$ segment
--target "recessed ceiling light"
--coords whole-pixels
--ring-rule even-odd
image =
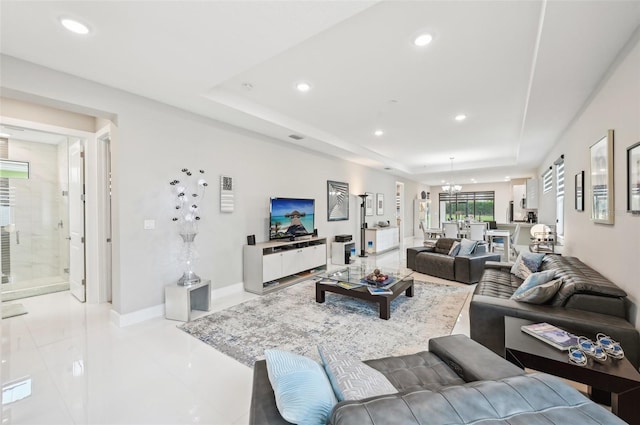
[[[432,35],[427,33],[423,34],[422,34],[415,38],[414,43],[415,45],[419,47],[423,47],[431,43],[433,39]]]
[[[383,135],[384,133],[384,131],[380,129],[376,129],[378,130],[375,130],[374,135],[379,137]]]
[[[1,134],[0,132],[0,137],[4,138],[8,138],[11,137],[11,134],[2,132]]]
[[[60,23],[68,30],[72,32],[77,34],[84,35],[88,34],[90,31],[88,26],[76,20],[69,18],[60,18]]]
[[[468,117],[464,114],[457,114],[454,119],[459,122],[463,121]]]
[[[310,84],[309,84],[305,82],[301,82],[296,85],[297,90],[301,92],[308,92],[311,88]]]

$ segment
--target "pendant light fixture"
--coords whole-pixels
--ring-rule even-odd
[[[442,186],[442,191],[451,195],[459,193],[462,189],[462,185],[457,185],[451,182],[448,182],[448,183]],[[450,157],[451,163],[451,176],[452,180],[450,181],[453,181],[453,163],[454,157]]]

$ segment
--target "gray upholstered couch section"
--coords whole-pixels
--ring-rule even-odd
[[[500,261],[500,254],[488,253],[486,249],[486,244],[478,244],[472,254],[452,256],[448,255],[452,245],[456,241],[460,241],[460,239],[447,238],[439,238],[432,247],[407,248],[407,267],[418,272],[445,279],[470,284],[478,282],[481,277],[484,270],[484,265],[486,261]]]
[[[640,336],[635,326],[628,321],[628,309],[625,291],[576,258],[557,255],[546,255],[541,265],[541,270],[555,270],[557,277],[563,278],[563,283],[557,294],[549,302],[542,305],[530,304],[511,300],[510,297],[521,284],[523,280],[510,273],[511,264],[487,262],[485,272],[475,288],[470,305],[470,337],[504,357],[504,317],[509,316],[550,323],[593,339],[598,332],[604,332],[621,343],[627,357],[634,366],[638,367],[640,363]]]
[[[428,351],[406,356],[390,357],[367,361],[369,365],[383,373],[397,389],[397,393],[373,397],[362,400],[340,402],[333,408],[329,423],[333,425],[450,424],[468,424],[472,423],[493,424],[566,424],[571,423],[620,425],[625,423],[611,413],[588,399],[573,388],[554,377],[544,374],[528,374],[462,334],[430,339]],[[273,391],[269,382],[265,360],[255,362],[253,388],[249,424],[288,425],[278,412]]]
[[[329,423],[336,425],[365,425],[398,424],[409,425],[432,424],[481,424],[485,425],[544,424],[623,424],[626,423],[610,413],[558,379],[546,374],[534,373],[526,375],[514,376],[495,381],[476,381],[461,385],[443,387],[437,390],[419,390],[378,397],[373,400],[368,400],[340,403],[334,409]]]

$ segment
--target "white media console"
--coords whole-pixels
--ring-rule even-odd
[[[365,234],[366,248],[368,253],[375,254],[381,253],[390,250],[395,249],[399,247],[399,227],[374,227],[365,229]]]
[[[248,245],[244,245],[243,254],[244,289],[249,292],[263,294],[294,284],[306,279],[315,274],[326,270],[327,258],[327,243],[326,238],[312,237],[304,240],[284,241],[273,241]]]

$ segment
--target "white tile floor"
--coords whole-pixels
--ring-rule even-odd
[[[27,309],[28,314],[2,320],[2,351],[0,375],[3,387],[14,381],[31,380],[31,396],[2,406],[2,424],[177,424],[190,423],[213,424],[248,424],[252,377],[252,370],[176,328],[177,322],[159,318],[120,329],[109,322],[110,304],[95,305],[78,303],[67,291],[19,300]],[[392,267],[405,265],[405,248],[365,259],[369,266]],[[256,297],[246,292],[213,301],[213,311]],[[453,332],[469,334],[468,309],[469,297]],[[433,277],[417,274],[416,279],[466,286]],[[417,241],[406,246],[419,246],[422,241]]]

